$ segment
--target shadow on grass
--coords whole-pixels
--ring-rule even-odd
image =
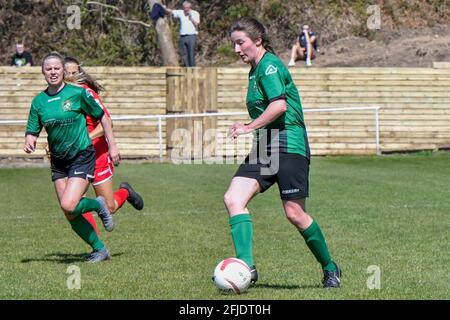
[[[77,262],[85,262],[85,259],[88,254],[89,253],[82,253],[76,254],[56,252],[57,253],[53,253],[45,255],[41,258],[29,258],[21,260],[21,263],[40,262],[53,262],[63,264],[69,264]],[[116,257],[120,256],[124,254],[123,252],[119,253],[112,254],[112,257]]]
[[[272,284],[260,283],[256,283],[258,284],[254,284],[252,287],[256,288],[281,289],[291,290],[306,289],[317,288],[321,288],[321,286],[319,285],[311,285],[313,284],[305,285],[286,285]]]

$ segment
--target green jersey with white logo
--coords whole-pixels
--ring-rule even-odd
[[[274,129],[278,130],[280,152],[291,153],[296,153],[304,156],[310,159],[310,152],[307,135],[299,93],[295,85],[289,72],[281,60],[275,55],[267,51],[254,69],[253,67],[249,73],[249,84],[246,101],[249,114],[253,120],[257,118],[264,112],[271,102],[281,99],[286,99],[287,111],[277,119],[265,127],[258,130],[257,135],[261,133],[261,129],[266,129],[270,140],[270,134]]]
[[[26,134],[30,134],[38,136],[44,126],[48,136],[47,138],[52,157],[59,159],[71,159],[76,156],[79,152],[84,150],[92,143],[87,130],[85,115],[89,115],[96,119],[101,118],[104,112],[101,106],[88,91],[81,87],[65,84],[64,88],[58,93],[53,95],[49,95],[47,90],[40,93],[33,99],[30,110],[26,130]]]

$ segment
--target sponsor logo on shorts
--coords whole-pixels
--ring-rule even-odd
[[[97,176],[101,176],[111,172],[110,168],[108,168],[98,173]]]
[[[282,194],[289,194],[296,193],[300,191],[300,189],[296,189],[298,188],[294,189],[282,190]]]
[[[79,172],[75,170],[74,173],[76,175],[84,174],[84,172]]]

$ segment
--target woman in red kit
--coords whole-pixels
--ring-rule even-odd
[[[142,197],[126,182],[121,183],[119,189],[114,192],[113,185],[113,178],[114,166],[108,154],[108,144],[104,135],[104,131],[100,122],[86,114],[86,119],[89,135],[92,140],[96,153],[96,157],[95,176],[92,184],[96,194],[104,197],[111,213],[115,213],[127,200],[136,210],[142,210],[144,205]],[[99,92],[105,89],[99,84],[81,67],[79,62],[74,57],[65,57],[65,81],[77,84],[85,88],[99,103],[102,107],[105,113],[111,121],[109,112],[99,96]],[[95,223],[93,216],[85,216],[88,221]]]

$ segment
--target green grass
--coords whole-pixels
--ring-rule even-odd
[[[449,299],[449,294],[450,166],[450,154],[423,154],[403,156],[314,158],[311,170],[308,211],[319,223],[325,235],[333,257],[343,268],[342,288],[338,290],[325,290],[319,287],[322,275],[320,268],[299,234],[284,216],[276,187],[255,198],[250,205],[255,228],[254,251],[260,275],[259,283],[241,296],[221,295],[210,281],[213,269],[221,259],[233,255],[227,214],[221,200],[237,165],[195,165],[147,164],[139,165],[123,164],[116,170],[115,183],[126,180],[144,195],[146,206],[142,212],[137,212],[127,203],[116,216],[116,230],[109,234],[102,230],[101,234],[113,255],[113,260],[99,264],[87,264],[81,260],[90,250],[72,231],[58,207],[48,168],[0,169],[0,250],[0,299],[287,299]],[[366,284],[368,277],[367,269],[371,264],[381,268],[381,290],[369,290]],[[67,267],[77,265],[81,272],[81,290],[67,289]]]

